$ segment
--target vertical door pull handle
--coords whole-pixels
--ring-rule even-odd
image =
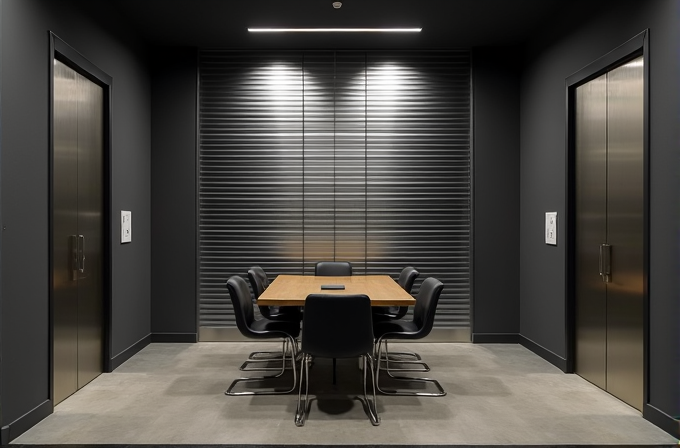
[[[80,273],[84,273],[85,267],[85,259],[84,246],[85,242],[84,235],[78,235],[79,245],[78,243],[79,258],[78,271],[79,269]]]
[[[608,244],[601,244],[599,248],[599,273],[602,278],[603,282],[607,283],[611,283],[611,254],[612,246]]]
[[[78,279],[79,261],[79,250],[78,245],[79,243],[77,235],[69,235],[70,255],[70,262],[71,280],[74,281]]]
[[[604,275],[603,260],[603,244],[599,245],[599,256],[598,260],[599,270],[599,275],[602,276]]]

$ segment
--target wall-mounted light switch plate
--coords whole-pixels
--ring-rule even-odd
[[[131,231],[131,211],[121,211],[121,243],[127,243],[131,242],[132,238]]]
[[[557,212],[545,212],[545,243],[551,245],[557,245]]]

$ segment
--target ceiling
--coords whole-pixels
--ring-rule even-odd
[[[566,6],[568,0],[344,0],[341,9],[334,9],[330,0],[109,0],[96,4],[114,8],[125,22],[151,44],[158,45],[248,49],[253,48],[307,48],[401,48],[460,48],[489,45],[511,45],[523,42],[534,32],[555,19]],[[401,35],[387,34],[256,34],[247,32],[247,27],[423,27],[422,33]]]

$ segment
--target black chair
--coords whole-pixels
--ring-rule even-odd
[[[408,312],[408,306],[391,306],[389,307],[374,307],[373,310],[374,321],[381,320],[390,320],[403,318]],[[403,268],[400,274],[397,282],[406,292],[411,293],[414,282],[420,273],[413,266],[408,266]]]
[[[258,351],[252,352],[240,368],[243,371],[266,371],[279,370],[275,367],[265,367],[249,368],[250,364],[267,364],[273,361],[282,359],[286,351],[287,340],[284,339],[282,350],[278,352],[266,351]],[[262,305],[258,305],[261,316],[270,320],[300,322],[302,317],[299,307],[273,307]],[[270,283],[267,275],[261,267],[256,265],[251,267],[247,272],[249,281],[253,292],[253,299],[256,301]]]
[[[267,319],[255,320],[253,305],[249,288],[245,280],[239,276],[233,276],[226,282],[233,308],[237,326],[242,335],[248,338],[265,340],[270,339],[282,339],[288,342],[287,347],[282,356],[282,365],[279,374],[260,377],[236,378],[224,394],[228,395],[252,395],[283,394],[292,392],[295,388],[297,382],[296,365],[295,361],[297,354],[295,339],[299,336],[300,330],[299,321],[275,321]],[[287,359],[289,360],[293,371],[293,383],[291,388],[286,390],[277,390],[233,392],[234,387],[239,383],[260,382],[264,380],[281,377],[285,373]]]
[[[315,276],[352,276],[352,267],[350,262],[326,261],[316,262],[315,269]],[[336,360],[333,358],[333,384],[336,384]]]
[[[374,326],[374,333],[376,340],[377,355],[376,359],[380,360],[382,355],[381,350],[383,341],[390,340],[415,340],[424,338],[431,332],[433,325],[438,301],[444,286],[441,282],[431,277],[424,280],[420,287],[417,297],[412,321],[392,320],[377,322]],[[394,379],[400,381],[427,383],[434,384],[439,392],[422,392],[403,390],[388,390],[380,388],[379,379],[381,369],[376,368],[376,388],[382,393],[390,395],[443,396],[447,394],[437,380],[428,378],[406,377],[396,376],[391,373],[389,367],[390,358],[388,356],[385,361],[388,365],[386,369],[388,375]]]
[[[249,282],[253,291],[253,296],[255,301],[260,296],[269,285],[269,280],[267,275],[263,269],[259,266],[252,266],[247,272]],[[274,307],[258,305],[261,316],[270,319],[272,314],[273,308]]]
[[[430,370],[427,364],[420,362],[421,358],[420,355],[414,352],[389,352],[388,347],[387,340],[384,340],[384,355],[381,361],[386,360],[389,356],[391,361],[422,365],[422,368],[392,368],[391,371],[410,372],[426,372]],[[375,324],[380,321],[402,319],[408,312],[408,306],[394,306],[390,307],[373,307],[373,318]],[[402,288],[410,294],[414,283],[420,273],[413,266],[408,266],[403,268],[397,281]],[[382,365],[379,361],[378,366]]]
[[[315,276],[352,276],[352,267],[350,262],[326,261],[322,261],[315,264]]]
[[[341,358],[363,357],[363,397],[357,397],[363,404],[373,425],[379,425],[380,419],[377,412],[375,390],[375,373],[372,355],[374,348],[374,336],[372,323],[370,299],[365,295],[311,294],[306,298],[303,321],[303,328],[301,344],[302,360],[300,378],[300,385],[295,420],[296,426],[303,426],[309,411],[309,365],[313,357]],[[367,395],[367,375],[372,376],[373,388],[372,401]],[[303,382],[305,386],[304,401],[302,397]]]
[[[291,306],[277,307],[262,305],[258,305],[259,313],[264,317],[273,320],[284,320],[288,321],[297,319],[301,320],[302,316],[299,307]],[[269,280],[267,275],[261,267],[256,265],[251,267],[248,271],[248,278],[253,291],[254,298],[256,301],[269,285]]]

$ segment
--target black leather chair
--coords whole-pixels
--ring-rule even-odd
[[[408,311],[408,306],[393,306],[389,307],[373,307],[373,311],[374,321],[400,319],[406,315]],[[397,281],[398,283],[406,292],[411,293],[414,283],[420,273],[413,266],[408,266],[403,268]]]
[[[273,320],[284,320],[288,321],[297,319],[301,320],[302,316],[299,307],[291,306],[277,307],[262,305],[258,305],[259,313],[264,317]],[[261,267],[256,265],[251,267],[248,271],[248,278],[252,288],[255,301],[262,294],[269,285],[269,280],[267,275]]]
[[[414,352],[389,352],[387,340],[383,340],[384,346],[382,360],[387,361],[388,356],[391,361],[397,362],[422,365],[422,368],[402,368],[392,367],[391,371],[408,372],[426,372],[430,370],[427,364],[420,362],[421,358],[420,355]],[[408,312],[408,306],[394,306],[390,307],[373,307],[373,318],[375,324],[380,321],[402,319]],[[420,273],[413,266],[408,266],[403,268],[397,281],[402,288],[410,294],[414,283]],[[389,368],[389,362],[385,365]],[[379,368],[382,363],[378,363]]]
[[[363,397],[357,397],[363,403],[373,425],[379,425],[380,419],[377,412],[375,390],[375,374],[373,358],[374,342],[370,299],[365,295],[312,294],[306,298],[301,341],[302,360],[300,378],[300,385],[295,420],[296,426],[303,426],[309,411],[309,365],[313,357],[340,358],[363,357]],[[367,392],[367,376],[372,376],[373,388],[372,399],[369,399]],[[303,383],[305,388],[304,399],[302,399]]]
[[[281,307],[262,305],[258,305],[258,308],[262,317],[273,320],[302,320],[302,314],[299,307],[295,306],[279,306]],[[248,279],[253,290],[253,295],[256,301],[262,294],[269,284],[269,278],[262,268],[259,266],[252,266],[248,271]]]
[[[261,267],[256,265],[251,267],[247,272],[248,277],[253,293],[254,300],[258,299],[259,297],[269,285],[269,280],[267,275]],[[274,307],[258,305],[261,316],[270,319],[272,314],[277,314],[272,312]]]
[[[268,364],[272,361],[282,359],[286,350],[287,341],[284,339],[282,350],[277,352],[265,351],[260,351],[252,352],[244,363],[239,369],[243,371],[266,371],[279,370],[275,367],[266,367],[248,368],[252,364]],[[302,317],[299,307],[274,307],[258,305],[261,316],[270,320],[300,322]],[[251,267],[247,272],[249,281],[253,292],[253,299],[257,300],[269,284],[268,276],[260,266],[256,265]]]
[[[300,326],[298,321],[275,321],[263,318],[258,320],[254,319],[254,311],[250,291],[245,280],[239,276],[233,276],[226,282],[233,308],[237,326],[242,335],[248,338],[264,340],[271,339],[282,339],[287,341],[286,349],[281,360],[282,364],[279,374],[267,376],[239,378],[235,379],[225,393],[227,395],[252,395],[283,394],[292,392],[296,388],[297,378],[296,360],[297,352],[295,340],[300,335]],[[272,389],[274,390],[234,392],[234,387],[240,383],[260,382],[264,380],[281,377],[285,372],[288,360],[293,369],[293,385],[288,389],[282,390]]]
[[[352,276],[352,267],[350,262],[339,261],[322,261],[315,264],[315,276]],[[333,359],[333,384],[336,384],[336,359]]]
[[[350,262],[326,261],[320,261],[315,266],[315,276],[352,276],[352,267]]]
[[[396,320],[390,320],[375,323],[374,328],[377,352],[376,359],[381,359],[383,341],[390,340],[415,340],[424,338],[432,331],[438,301],[444,286],[441,282],[431,277],[424,280],[416,297],[416,302],[412,321]],[[386,358],[387,365],[386,373],[395,380],[401,381],[427,383],[433,384],[437,388],[437,392],[421,392],[405,390],[395,390],[381,389],[379,383],[380,369],[376,367],[376,387],[380,392],[390,395],[443,396],[447,394],[437,380],[428,378],[408,377],[402,377],[391,374],[389,367],[390,357]]]

